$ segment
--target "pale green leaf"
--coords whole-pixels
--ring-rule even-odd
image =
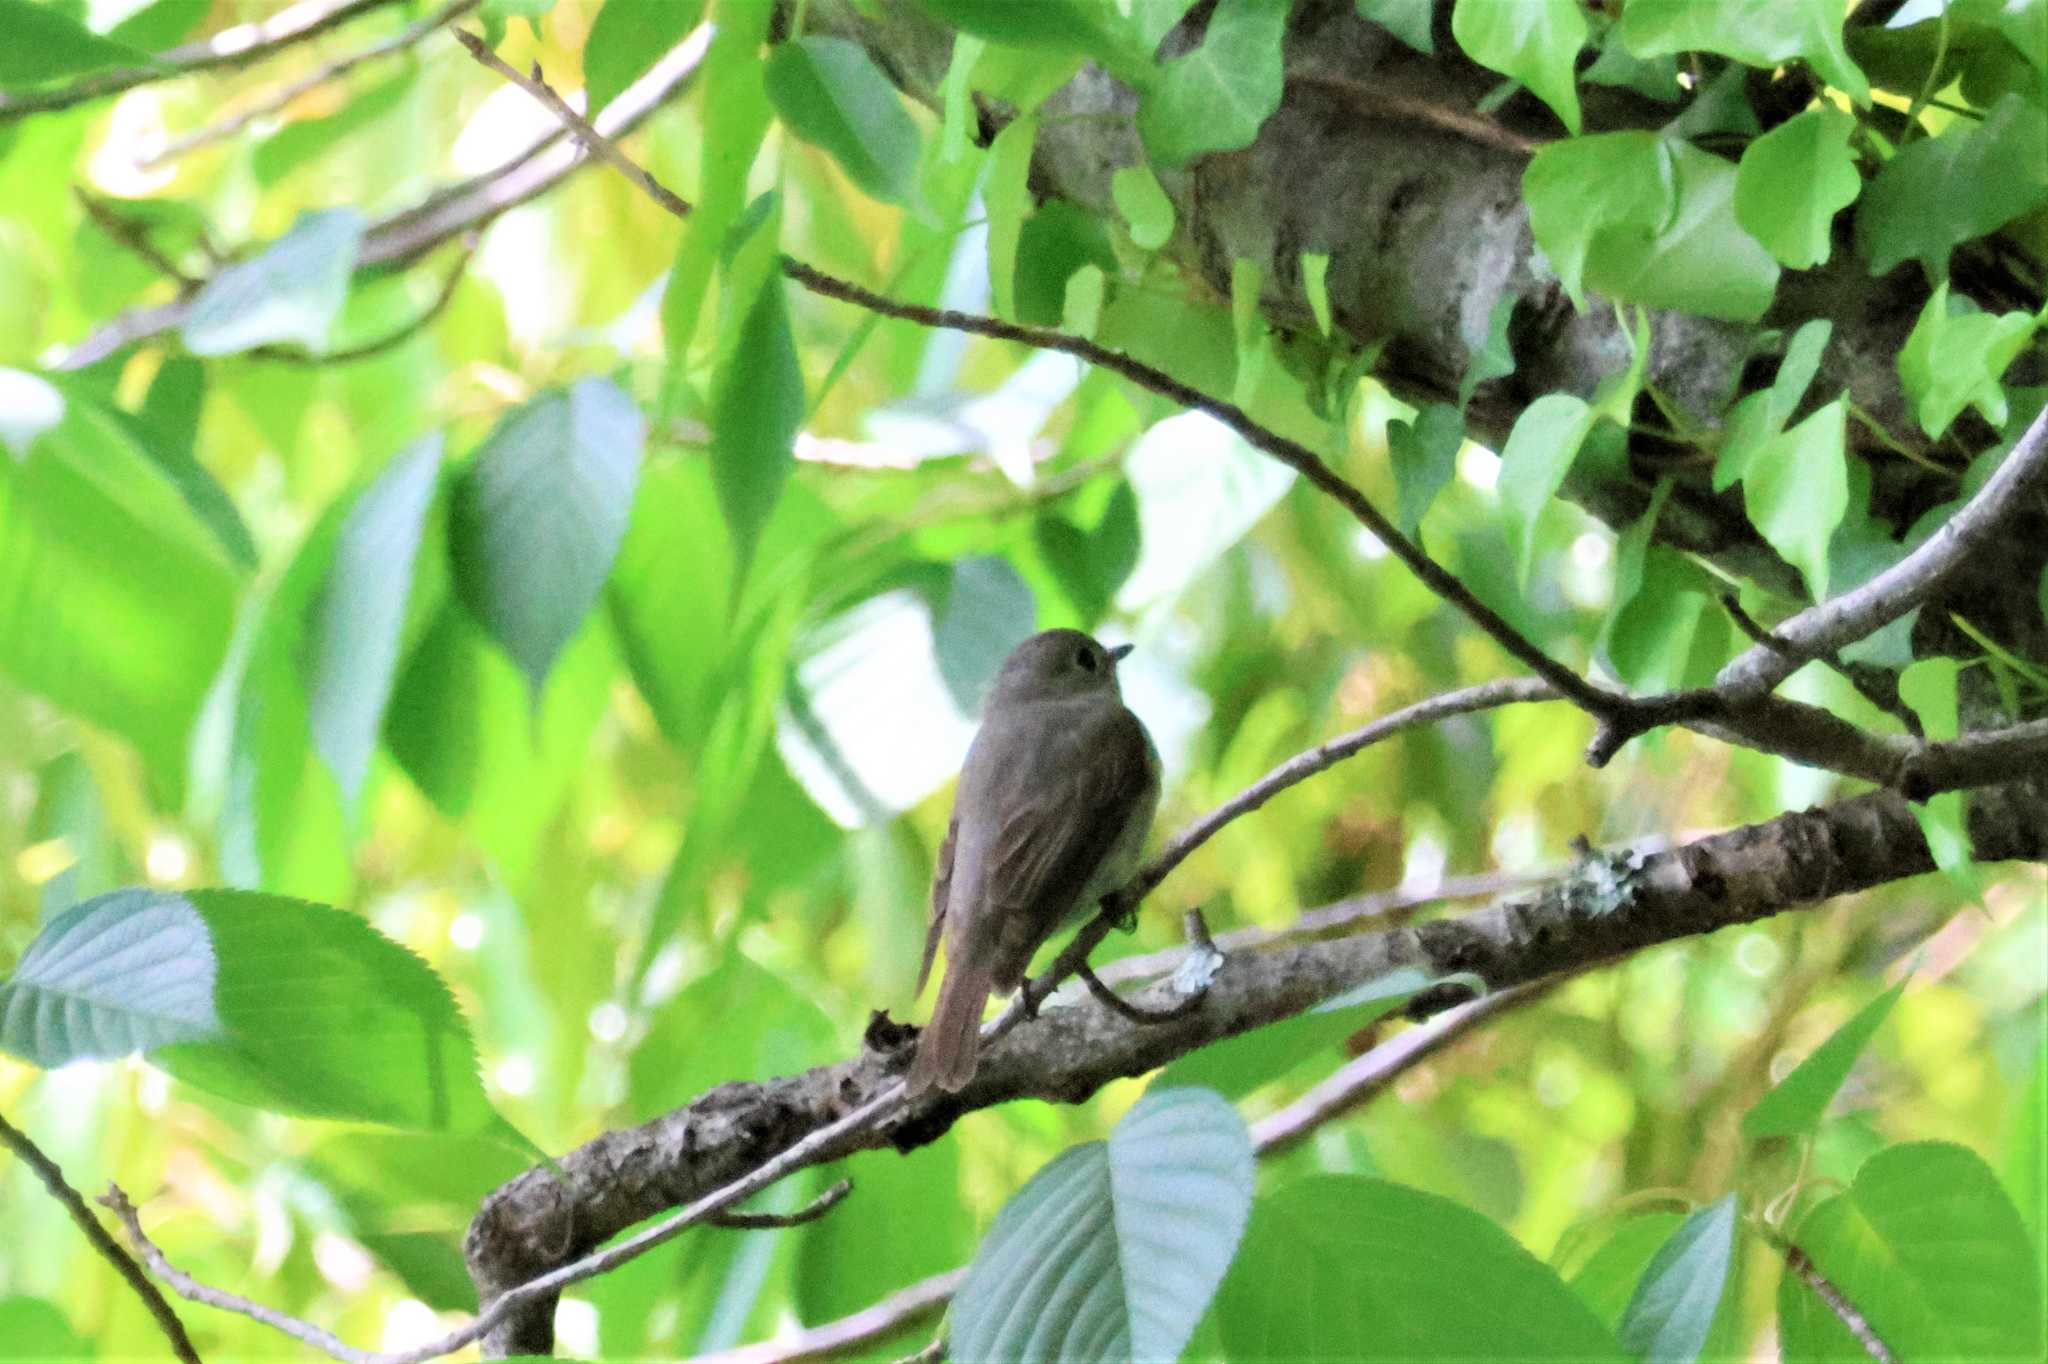
[[[1847,508],[1848,495],[1845,450],[1846,401],[1838,398],[1793,428],[1766,442],[1750,459],[1743,476],[1746,509],[1751,520],[1768,543],[1801,572],[1816,602],[1829,595],[1829,543]]]
[[[1535,400],[1518,418],[1503,449],[1497,489],[1502,505],[1504,526],[1517,582],[1525,586],[1533,563],[1538,519],[1562,485],[1595,421],[1595,412],[1582,400],[1570,394],[1550,393]]]
[[[1172,1088],[1148,1092],[1118,1124],[1107,1141],[1075,1147],[1041,1170],[998,1214],[952,1306],[949,1352],[960,1359],[1027,1362],[1078,1359],[1175,1359],[1180,1355],[1232,1260],[1250,1208],[1254,1175],[1250,1139],[1237,1113],[1210,1090]]]
[[[1381,25],[1407,45],[1427,55],[1434,55],[1432,24],[1434,0],[1356,0],[1357,11],[1361,17]]]
[[[1111,186],[1113,199],[1128,228],[1133,243],[1145,250],[1156,251],[1170,239],[1175,221],[1174,206],[1149,167],[1141,163],[1117,169],[1112,177]]]
[[[1576,306],[1586,308],[1584,276],[1594,237],[1602,229],[1635,226],[1650,232],[1673,218],[1676,191],[1670,144],[1648,132],[1618,132],[1567,138],[1547,144],[1537,152],[1524,173],[1522,185],[1534,238]]]
[[[306,214],[286,233],[253,258],[224,268],[200,289],[180,330],[187,349],[204,356],[224,355],[267,344],[292,343],[316,353],[326,347],[331,326],[345,301],[361,243],[365,220],[355,209],[341,208]]]
[[[1018,246],[1032,203],[1027,181],[1037,133],[1037,119],[1026,117],[1010,122],[991,142],[983,194],[989,222],[987,244],[989,277],[995,312],[1003,318],[1017,318],[1016,289]]]
[[[1798,58],[1807,61],[1825,80],[1863,106],[1870,104],[1869,82],[1847,53],[1843,37],[1845,0],[1719,0],[1709,5],[1693,0],[1631,0],[1622,13],[1619,35],[1631,52],[1642,59],[1689,51],[1718,53],[1750,66],[1771,69]]]
[[[605,0],[591,23],[582,51],[586,97],[585,115],[593,117],[695,27],[704,14],[705,0]]]
[[[1396,485],[1396,524],[1406,533],[1413,536],[1430,506],[1455,475],[1457,455],[1465,440],[1461,409],[1437,402],[1423,407],[1412,422],[1395,420],[1387,426],[1388,453]]]
[[[1903,979],[1870,1002],[1797,1065],[1750,1109],[1741,1123],[1745,1138],[1806,1136],[1814,1131],[1857,1060],[1901,996],[1907,981]]]
[[[1751,143],[1743,152],[1738,168],[1734,205],[1737,221],[1785,266],[1802,270],[1826,262],[1830,256],[1833,216],[1855,199],[1863,184],[1848,143],[1857,125],[1852,117],[1834,108],[1818,107],[1802,112]]]
[[[1692,1214],[1657,1252],[1648,1265],[1621,1319],[1618,1334],[1623,1347],[1646,1364],[1689,1364],[1701,1356],[1728,1283],[1735,1248],[1736,1200],[1733,1193]]]
[[[1581,118],[1574,71],[1575,61],[1589,34],[1588,24],[1577,0],[1457,0],[1452,19],[1453,33],[1462,49],[1477,63],[1520,81],[1549,106],[1573,134],[1580,131]]]
[[[1669,145],[1674,201],[1670,215],[1653,223],[1637,218],[1602,226],[1593,236],[1586,260],[1585,283],[1614,299],[1732,321],[1754,321],[1765,313],[1774,295],[1780,271],[1772,257],[1736,220],[1733,204],[1738,170],[1727,162],[1685,143]]]
[[[2033,315],[2022,311],[1994,314],[1981,311],[1965,299],[1951,299],[1947,281],[1942,282],[1928,299],[1898,356],[1900,380],[1924,432],[1933,439],[1942,436],[1965,406],[1974,405],[1992,426],[2004,426],[2009,411],[2001,377],[2033,336],[2037,324]]]
[[[1327,274],[1330,257],[1325,253],[1304,253],[1300,258],[1303,288],[1321,334],[1327,338],[1332,332],[1333,318],[1327,288]]]

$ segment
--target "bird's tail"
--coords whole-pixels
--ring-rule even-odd
[[[935,1086],[956,1093],[968,1083],[976,1068],[981,1016],[993,984],[989,970],[977,965],[955,960],[948,965],[932,1018],[919,1036],[917,1051],[907,1079],[907,1093],[913,1097]]]

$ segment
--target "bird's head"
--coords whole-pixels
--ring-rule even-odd
[[[1004,661],[993,695],[1009,701],[1049,700],[1100,693],[1118,696],[1117,662],[1131,651],[1130,644],[1109,648],[1081,631],[1063,628],[1039,632],[1016,646]]]

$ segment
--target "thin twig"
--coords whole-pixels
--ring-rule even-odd
[[[0,124],[34,113],[61,109],[124,92],[139,85],[171,79],[201,71],[252,64],[296,43],[307,41],[362,14],[392,4],[395,0],[305,0],[267,18],[222,30],[213,36],[155,55],[148,66],[109,69],[92,72],[68,84],[48,89],[0,94]]]
[[[711,1225],[729,1229],[773,1229],[793,1227],[818,1219],[844,1199],[852,1190],[851,1180],[842,1178],[802,1208],[786,1214],[755,1212],[726,1212],[713,1215],[706,1220]]]
[[[903,303],[785,256],[781,263],[784,274],[815,294],[854,304],[872,312],[933,327],[986,336],[1070,355],[1126,378],[1184,408],[1204,412],[1332,497],[1375,535],[1437,595],[1455,605],[1507,651],[1575,704],[1604,719],[1634,709],[1630,698],[1596,684],[1557,661],[1479,599],[1312,450],[1263,426],[1234,404],[1205,393],[1148,364],[1083,337],[956,310]],[[518,72],[492,54],[479,38],[458,29],[457,36],[477,60],[539,101],[574,131],[577,137],[673,216],[687,220],[692,206],[636,163],[541,80]],[[1658,715],[1718,711],[1713,702],[1689,698],[1679,702],[1661,700]],[[1653,718],[1645,726],[1671,722],[1665,718]]]
[[[1721,669],[1714,687],[1737,706],[1767,694],[1807,660],[1843,648],[1903,616],[1941,590],[1980,547],[1994,539],[2006,521],[2048,486],[2048,407],[2025,430],[2010,453],[1972,499],[1912,553],[1857,588],[1795,614],[1772,630],[1775,645],[1755,645]]]
[[[1870,1358],[1878,1364],[1895,1364],[1896,1357],[1859,1309],[1819,1269],[1808,1255],[1798,1245],[1786,1244],[1782,1249],[1788,1270],[1797,1275],[1822,1301],[1856,1340]]]
[[[176,1312],[136,1262],[109,1233],[64,1176],[60,1167],[29,1137],[0,1114],[0,1140],[35,1173],[51,1196],[62,1206],[93,1247],[135,1291],[167,1339],[173,1354],[184,1364],[201,1364],[200,1357]]]
[[[117,212],[104,200],[81,186],[73,185],[73,193],[86,212],[108,237],[163,275],[177,282],[183,291],[196,289],[201,282],[188,274],[157,247],[142,224]]]
[[[1199,1006],[1202,996],[1200,991],[1191,994],[1172,1007],[1155,1010],[1134,1005],[1120,997],[1101,980],[1084,959],[1076,968],[1077,974],[1091,995],[1100,1003],[1128,1021],[1138,1025],[1160,1024],[1177,1021]]]
[[[1889,688],[1885,684],[1886,674],[1863,664],[1845,663],[1836,651],[1829,651],[1814,658],[1838,674],[1871,704],[1896,719],[1917,739],[1925,736],[1917,715],[1898,696],[1896,680],[1891,678]],[[1741,632],[1753,642],[1781,653],[1788,651],[1785,644],[1751,617],[1734,592],[1723,592],[1720,599],[1724,609]]]
[[[302,96],[333,81],[364,64],[410,48],[479,5],[482,0],[453,0],[439,11],[413,23],[397,34],[328,62],[303,77],[269,93],[243,109],[174,140],[136,161],[144,170],[157,168],[200,147],[230,138],[256,120],[283,110]]]
[[[920,1350],[896,1360],[893,1364],[939,1364],[947,1358],[948,1339],[946,1335],[940,1334]]]

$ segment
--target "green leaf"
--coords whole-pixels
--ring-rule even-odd
[[[1833,216],[1856,198],[1863,184],[1848,143],[1857,125],[1852,116],[1832,107],[1818,107],[1802,112],[1749,144],[1738,165],[1734,204],[1737,221],[1783,265],[1802,270],[1826,262],[1830,256]]]
[[[1745,397],[1729,413],[1711,483],[1716,492],[1723,491],[1743,477],[1757,452],[1782,433],[1810,386],[1833,330],[1829,319],[1815,319],[1803,324],[1791,339],[1770,387]]]
[[[2017,311],[2001,314],[1983,312],[1967,299],[1951,299],[1945,279],[1927,300],[1896,361],[1901,382],[1924,432],[1931,438],[1941,437],[1966,405],[1973,405],[1996,428],[2007,421],[2008,405],[2000,379],[2032,337],[2037,324],[2032,314]]]
[[[1686,1219],[1675,1212],[1653,1212],[1631,1216],[1622,1221],[1606,1241],[1593,1251],[1567,1281],[1570,1288],[1609,1329],[1616,1329],[1652,1259]]]
[[[983,193],[989,221],[987,247],[989,276],[995,312],[1003,318],[1017,318],[1016,287],[1019,242],[1033,203],[1027,181],[1037,133],[1037,119],[1026,117],[1013,120],[991,141]]]
[[[1467,1361],[1483,1359],[1619,1361],[1623,1356],[1610,1335],[1555,1275],[1488,1218],[1446,1198],[1376,1179],[1321,1174],[1297,1181],[1258,1201],[1236,1262],[1218,1295],[1218,1319],[1227,1356],[1234,1361]]]
[[[842,1173],[850,1179],[867,1215],[864,1219],[825,1217],[804,1229],[791,1282],[796,1309],[803,1322],[814,1324],[845,1317],[914,1282],[955,1267],[972,1252],[974,1224],[960,1191],[960,1142],[950,1133],[905,1154],[889,1151],[864,1155],[825,1172],[828,1178]]]
[[[441,468],[441,439],[434,434],[398,456],[358,500],[341,527],[328,575],[309,622],[307,673],[309,720],[314,745],[332,771],[350,805],[357,799],[376,747],[398,668],[402,632],[413,585],[416,559]]]
[[[1988,234],[2048,201],[2048,112],[2016,93],[2002,98],[1978,125],[1961,119],[1945,132],[1904,145],[1878,172],[1863,193],[1855,221],[1857,248],[1876,276],[1886,274],[1904,260],[1919,259],[1933,277],[1946,277],[1949,254],[1955,246]]]
[[[1730,1276],[1736,1221],[1736,1199],[1732,1193],[1691,1215],[1660,1249],[1648,1265],[1622,1318],[1618,1333],[1622,1346],[1637,1358],[1659,1364],[1687,1364],[1701,1357]]]
[[[1956,659],[1942,655],[1917,660],[1899,675],[1900,698],[1913,709],[1929,739],[1937,742],[1954,740],[1959,734],[1958,686],[1960,665]]]
[[[1198,1086],[1213,1089],[1226,1098],[1235,1101],[1313,1057],[1330,1051],[1354,1034],[1397,1009],[1419,993],[1444,982],[1412,967],[1404,967],[1387,973],[1328,1000],[1312,1010],[1202,1047],[1172,1062],[1155,1082],[1155,1087]],[[1478,978],[1465,976],[1464,983],[1474,984]]]
[[[450,547],[455,585],[464,604],[525,674],[537,696],[558,653],[576,631],[606,580],[627,524],[641,460],[646,425],[631,398],[608,380],[586,378],[569,388],[546,391],[500,420],[455,484],[450,517]]]
[[[211,7],[210,0],[154,0],[133,10],[106,32],[109,39],[151,52],[156,52],[176,44],[187,38],[205,19]]]
[[[1138,562],[1140,535],[1137,499],[1128,482],[1119,482],[1095,527],[1086,530],[1062,517],[1046,513],[1034,522],[1034,534],[1041,555],[1086,628],[1091,628],[1107,611],[1114,596]]]
[[[1595,413],[1587,403],[1573,395],[1550,392],[1529,405],[1518,418],[1501,453],[1501,465],[1497,488],[1504,514],[1504,525],[1518,583],[1526,587],[1534,556],[1536,523],[1559,489],[1595,422]]]
[[[91,1342],[78,1334],[58,1307],[42,1299],[18,1295],[0,1299],[0,1360],[39,1361],[43,1364],[60,1360],[91,1360],[98,1356]]]
[[[228,645],[241,580],[216,538],[115,417],[72,391],[60,421],[43,432],[27,460],[0,457],[0,671],[67,711],[124,737],[137,747],[167,808],[176,808],[183,790],[189,734]]]
[[[204,399],[205,365],[191,357],[169,357],[151,380],[140,411],[132,419],[117,410],[112,412],[145,453],[177,488],[192,513],[213,531],[222,548],[244,569],[255,568],[258,558],[253,539],[228,493],[196,456],[199,423]]]
[[[1099,0],[1038,0],[1026,5],[1010,0],[917,0],[918,5],[954,29],[999,43],[1026,48],[1045,48],[1086,53],[1120,76],[1136,80],[1149,73],[1151,54],[1159,38],[1146,45],[1139,31],[1119,14],[1117,7],[1099,4]]]
[[[77,1059],[119,1057],[139,1049],[180,1078],[232,1099],[284,1113],[425,1128],[481,1131],[498,1123],[482,1091],[469,1034],[447,988],[426,964],[352,914],[278,896],[219,890],[176,892],[136,889],[114,892],[77,906],[46,925],[0,992],[0,1046],[45,1068]]]
[[[1848,1191],[1813,1208],[1791,1237],[1900,1359],[2028,1359],[2041,1357],[2046,1329],[2031,1246],[2018,1213],[1983,1159],[1965,1148],[1938,1141],[1891,1146],[1866,1160]]]
[[[1434,5],[1433,0],[1356,0],[1356,9],[1360,16],[1385,28],[1404,43],[1426,55],[1434,55],[1432,21]]]
[[[1689,51],[1718,53],[1750,66],[1769,69],[1798,58],[1806,61],[1827,81],[1862,106],[1870,104],[1869,82],[1847,53],[1843,40],[1844,0],[1724,0],[1704,6],[1693,0],[1632,0],[1623,11],[1618,33],[1631,52],[1642,59]]]
[[[1246,257],[1233,258],[1231,273],[1231,304],[1236,363],[1232,400],[1240,406],[1248,406],[1259,387],[1271,350],[1265,320],[1259,309],[1263,275],[1259,262]]]
[[[323,117],[295,119],[257,145],[250,160],[258,183],[267,188],[334,149],[347,144],[351,137],[402,106],[416,83],[418,68],[411,68],[367,88],[336,111]]]
[[[1250,1138],[1236,1112],[1212,1092],[1195,1088],[1149,1091],[1121,1120],[1107,1141],[1076,1146],[1040,1171],[999,1213],[953,1303],[949,1351],[960,1358],[1029,1361],[1069,1359],[1175,1359],[1180,1355],[1232,1260],[1250,1207],[1254,1176]]]
[[[1462,410],[1447,404],[1433,403],[1421,408],[1413,422],[1394,420],[1387,425],[1388,453],[1397,488],[1396,521],[1399,528],[1412,537],[1435,498],[1455,477],[1457,455],[1465,440]]]
[[[860,46],[846,39],[806,35],[774,46],[764,72],[764,87],[779,116],[799,137],[828,151],[853,181],[876,198],[895,203],[907,202],[914,191],[921,138],[897,91]]]
[[[0,0],[0,32],[7,34],[7,41],[0,44],[0,90],[21,90],[59,77],[74,76],[115,66],[152,66],[149,54],[99,36],[53,6],[25,0]]]
[[[1015,304],[1020,322],[1057,327],[1062,323],[1069,280],[1092,264],[1107,273],[1117,270],[1115,255],[1102,221],[1071,202],[1055,199],[1047,202],[1022,223],[1016,254]]]
[[[1674,200],[1669,216],[1653,222],[1637,219],[1605,225],[1593,235],[1586,261],[1585,283],[1615,299],[1732,321],[1755,321],[1771,304],[1780,272],[1777,263],[1737,221],[1733,206],[1738,170],[1725,161],[1683,142],[1668,145]]]
[[[1574,74],[1575,61],[1589,34],[1588,24],[1576,0],[1458,0],[1451,16],[1454,36],[1467,55],[1480,64],[1519,81],[1551,107],[1572,134],[1580,131],[1581,119]]]
[[[803,379],[790,327],[782,276],[773,272],[765,278],[743,321],[727,366],[715,383],[711,461],[715,487],[730,533],[737,565],[736,580],[743,579],[762,531],[773,512],[794,465],[794,442],[805,412]]]
[[[695,27],[704,15],[705,0],[605,0],[591,23],[582,54],[586,94],[585,115],[593,117]]]
[[[1532,234],[1577,308],[1586,308],[1584,276],[1595,235],[1604,229],[1635,225],[1650,232],[1675,217],[1675,176],[1672,145],[1648,132],[1619,132],[1568,138],[1547,144],[1536,153],[1523,175],[1522,188],[1529,210]]]
[[[1468,407],[1478,386],[1513,373],[1516,365],[1510,338],[1510,329],[1519,295],[1503,292],[1490,311],[1485,338],[1472,349],[1466,373],[1460,383],[1458,406],[1462,410]]]
[[[144,890],[121,890],[78,905],[46,923],[0,989],[0,1048],[47,1070],[80,1059],[113,1059],[177,1042],[219,1037],[226,1029],[215,1009],[216,956],[202,913],[181,897]]]
[[[1167,166],[1182,166],[1207,153],[1249,146],[1263,123],[1279,106],[1283,82],[1282,41],[1290,5],[1289,0],[1221,0],[1210,16],[1201,46],[1162,65],[1141,100],[1136,123],[1149,155]]]
[[[1646,60],[1637,58],[1610,30],[1594,63],[1580,74],[1585,82],[1628,88],[1650,99],[1667,104],[1679,102],[1686,93],[1677,80],[1677,61],[1669,55]],[[1704,91],[1700,98],[1708,98]]]
[[[1114,203],[1126,222],[1132,242],[1146,251],[1156,251],[1170,239],[1175,221],[1173,205],[1149,166],[1141,163],[1120,168],[1112,174],[1111,186]]]
[[[1743,1117],[1742,1130],[1746,1139],[1800,1136],[1813,1132],[1858,1058],[1901,995],[1906,983],[1904,979],[1869,1003],[1786,1075]]]
[[[687,1104],[715,1086],[736,1080],[769,1080],[830,1059],[836,1038],[831,1020],[797,984],[766,968],[736,948],[729,948],[718,964],[663,1002],[653,1016],[650,1029],[630,1056],[627,1084],[633,1113],[647,1118]],[[726,1039],[720,1046],[706,1046],[711,1037]]]
[[[1760,448],[1748,463],[1743,479],[1746,509],[1752,523],[1777,552],[1802,573],[1815,602],[1827,598],[1829,581],[1829,543],[1847,508],[1847,476],[1844,449],[1846,400],[1837,399]]]
[[[290,230],[254,258],[224,268],[200,289],[182,326],[181,337],[187,348],[202,357],[229,354],[268,344],[292,343],[316,353],[325,349],[332,324],[346,298],[360,248],[365,221],[355,209],[341,208],[303,214]]]

